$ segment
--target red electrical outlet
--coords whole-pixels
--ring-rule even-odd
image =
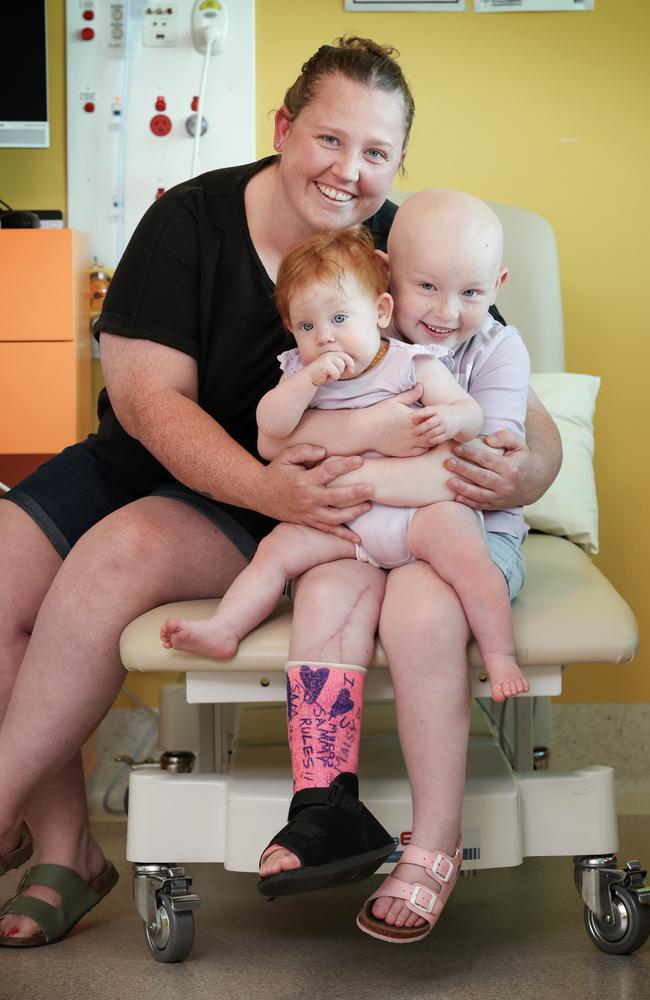
[[[155,114],[150,121],[150,128],[154,135],[161,136],[165,136],[171,131],[172,125],[171,119],[166,114]]]

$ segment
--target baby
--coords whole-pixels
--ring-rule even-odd
[[[381,338],[392,322],[393,300],[387,292],[385,275],[368,234],[363,230],[345,230],[311,238],[298,245],[285,257],[278,274],[276,297],[282,318],[296,340],[297,348],[280,356],[283,375],[277,387],[264,396],[257,410],[259,432],[278,441],[291,435],[308,407],[346,408],[366,406],[418,384],[423,386],[420,429],[429,445],[474,439],[484,424],[481,408],[460,386],[449,370],[453,363],[452,347],[478,331],[506,273],[500,269],[500,228],[491,219],[486,223],[487,206],[467,196],[464,208],[476,239],[456,238],[452,226],[442,255],[446,266],[453,258],[465,308],[462,322],[452,329],[441,316],[439,325],[419,322],[410,280],[420,296],[433,294],[436,286],[430,279],[426,229],[413,220],[406,244],[418,237],[421,253],[420,272],[412,274],[412,255],[405,249],[399,269],[405,302],[398,301],[399,333],[412,342]],[[242,637],[273,611],[287,581],[324,562],[354,557],[388,569],[419,559],[427,561],[456,590],[480,648],[495,701],[516,695],[529,688],[514,658],[510,605],[502,574],[491,559],[480,514],[451,501],[428,502],[425,483],[407,507],[394,484],[387,485],[388,503],[378,503],[348,525],[361,540],[358,544],[304,525],[280,524],[261,543],[251,563],[234,582],[212,618],[202,621],[167,620],[160,631],[163,645],[222,659],[232,658]],[[463,284],[460,277],[472,273],[472,282]]]

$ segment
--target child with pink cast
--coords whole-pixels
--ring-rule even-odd
[[[427,330],[428,343],[409,343],[380,336],[390,326],[394,302],[385,289],[385,276],[368,234],[359,228],[310,238],[291,250],[280,267],[276,289],[279,311],[298,346],[280,356],[283,377],[277,387],[262,398],[257,411],[259,431],[277,440],[290,436],[308,407],[329,409],[368,406],[419,383],[423,386],[421,430],[431,448],[450,440],[469,441],[478,435],[484,422],[481,408],[458,384],[450,372],[452,354],[448,347],[435,342],[436,331]],[[348,526],[360,537],[360,544],[301,525],[281,523],[262,541],[251,563],[234,582],[211,619],[200,621],[165,621],[160,633],[164,645],[217,658],[233,657],[240,639],[272,612],[288,581],[320,563],[355,557],[388,570],[419,558],[428,562],[457,591],[480,649],[495,701],[527,691],[527,682],[515,662],[509,596],[486,543],[481,515],[450,500],[431,504],[417,486],[411,507],[402,507],[403,497],[378,503]],[[288,664],[290,743],[292,724],[305,726],[300,706],[309,707],[310,682],[325,666]],[[461,249],[484,281],[490,281],[494,295],[503,278],[498,240],[490,239],[482,246]],[[308,764],[297,769],[295,788],[326,785],[327,766],[317,766],[325,751],[323,739],[333,738],[335,726],[330,722],[331,733],[319,730],[320,751],[303,755]],[[474,305],[459,338],[472,335],[481,323],[494,296],[485,295],[478,309]],[[333,687],[327,714],[331,721],[334,704],[346,693],[350,705],[363,694],[360,676],[355,687]],[[350,745],[345,753],[336,743],[338,770],[356,770],[357,745]],[[479,217],[487,208],[479,202],[470,207]],[[365,672],[362,667],[348,667],[349,675]]]

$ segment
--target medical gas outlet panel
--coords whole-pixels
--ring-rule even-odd
[[[204,171],[251,161],[255,158],[255,34],[254,0],[170,0],[166,3],[141,0],[66,0],[68,226],[89,233],[92,257],[109,267],[115,266],[135,226],[152,202],[170,187]],[[197,146],[198,106],[202,99],[201,132]]]

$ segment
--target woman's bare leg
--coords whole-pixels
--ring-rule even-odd
[[[389,574],[380,620],[380,637],[390,666],[395,695],[400,742],[410,782],[413,806],[412,843],[428,851],[441,850],[453,856],[460,828],[466,761],[470,699],[466,654],[469,629],[461,604],[453,589],[424,562],[415,562],[394,570]],[[425,923],[400,901],[384,898],[376,901],[372,910],[375,916],[397,926],[412,926]],[[400,879],[429,884],[421,868],[402,864],[397,875]]]
[[[344,663],[368,666],[374,653],[375,636],[386,580],[385,572],[363,562],[344,560],[316,567],[301,577],[294,587],[294,605],[289,659],[337,663]],[[268,848],[259,871],[262,877],[301,867],[296,855],[284,848]]]
[[[24,511],[12,502],[1,502],[0,507],[0,536],[4,570],[0,575],[0,727],[3,720],[40,606],[62,564],[62,559],[42,531]],[[15,822],[0,841],[0,854],[11,848],[19,836],[20,818]]]
[[[292,523],[280,523],[261,541],[252,560],[230,586],[211,618],[200,620],[185,620],[167,619],[163,624],[160,635],[164,646],[220,659],[228,659],[234,656],[242,638],[261,622],[273,611],[284,591],[287,581],[296,578],[317,565],[340,559],[352,559],[356,556],[354,543],[311,527]]]
[[[51,543],[31,518],[19,506],[5,502],[0,505],[0,533],[6,570],[0,578],[0,647],[3,651],[0,660],[0,727],[28,644],[39,608],[62,562]],[[89,834],[86,816],[85,784],[80,754],[76,754],[60,771],[53,775],[41,786],[27,811],[26,819],[36,843],[45,845],[45,853],[41,850],[40,861],[44,863],[64,863],[69,860],[69,844],[75,844],[74,856],[78,865],[87,870],[99,870],[104,855]],[[19,837],[19,819],[8,832],[8,844],[14,844]],[[54,903],[58,902],[57,894],[44,889],[42,895]]]
[[[42,861],[55,861],[72,867],[88,880],[103,867],[103,854],[90,839],[78,750],[110,707],[125,676],[118,655],[118,639],[125,625],[140,613],[164,602],[223,593],[247,562],[233,544],[201,514],[176,500],[149,497],[115,513],[90,530],[72,550],[47,589],[42,571],[40,588],[46,592],[24,651],[0,734],[0,854],[13,848],[26,808]],[[0,931],[29,934],[35,925],[26,918],[9,916],[0,921]],[[52,892],[36,886],[28,891],[50,900]],[[12,649],[19,655],[19,645],[15,635]],[[4,526],[15,528],[19,521],[11,514],[12,523]],[[25,560],[26,552],[17,551],[18,560]],[[15,579],[7,566],[3,575]],[[39,588],[34,585],[34,603]],[[25,528],[24,537],[34,534]]]

